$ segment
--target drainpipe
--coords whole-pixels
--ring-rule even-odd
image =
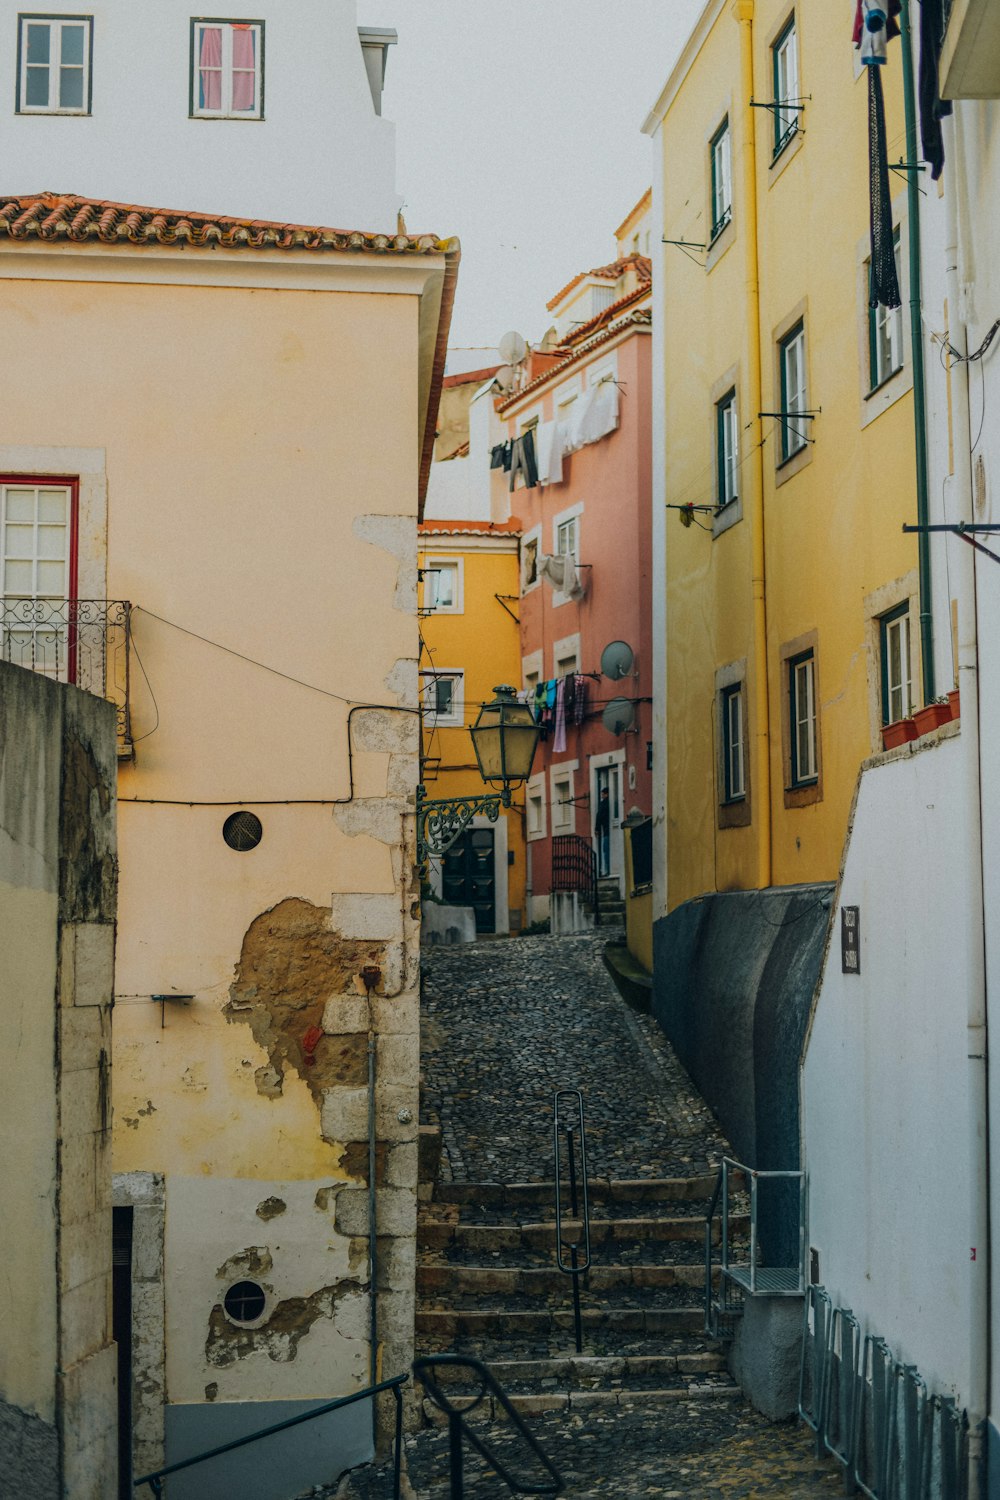
[[[749,429],[754,444],[752,490],[748,508],[752,554],[752,586],[755,738],[757,743],[756,774],[758,887],[765,888],[772,883],[771,778],[764,510],[764,462],[761,433],[762,375],[756,174],[755,112],[750,102],[754,96],[753,43],[754,0],[735,0],[731,11],[740,28],[742,139],[741,155],[744,223],[738,227],[745,249],[746,305],[749,337],[748,372]]]
[[[900,16],[904,94],[909,245],[910,313],[916,472],[917,525],[926,528],[929,517],[925,384],[921,306],[921,244],[919,206],[919,176],[915,169],[920,157],[918,145],[909,0],[902,0],[902,12]],[[935,678],[930,536],[925,529],[918,533],[919,611],[923,697],[926,705],[935,699]]]
[[[989,1399],[990,1260],[987,1039],[987,990],[983,880],[983,844],[977,612],[977,554],[967,543],[948,541],[950,566],[958,605],[958,665],[962,715],[960,743],[964,760],[969,847],[974,853],[968,872],[970,974],[967,992],[968,1090],[970,1166],[970,1246],[975,1257],[970,1264],[969,1333],[970,1495],[980,1494],[984,1462],[984,1429]],[[960,122],[957,113],[945,122],[948,167],[944,175],[946,230],[945,260],[949,342],[961,355],[967,352],[967,334],[961,311],[958,268],[959,241],[957,196],[960,182],[968,180],[960,170]],[[968,364],[951,365],[953,429],[955,520],[973,522],[974,514]]]

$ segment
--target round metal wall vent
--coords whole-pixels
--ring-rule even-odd
[[[244,809],[229,816],[223,826],[223,836],[228,846],[239,852],[247,852],[257,847],[261,841],[263,831],[261,821],[252,813]]]
[[[224,1306],[227,1316],[234,1322],[244,1324],[254,1323],[260,1319],[266,1308],[266,1297],[263,1288],[257,1283],[250,1281],[241,1281],[229,1288],[224,1297]]]

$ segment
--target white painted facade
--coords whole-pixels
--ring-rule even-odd
[[[71,109],[59,109],[59,83],[52,66],[50,112],[36,103],[45,91],[45,74],[39,66],[29,91],[25,11],[44,19],[44,9],[0,0],[0,152],[8,191],[24,193],[47,191],[182,210],[395,233],[400,202],[395,186],[395,126],[379,117],[381,69],[394,33],[359,32],[355,0],[264,0],[247,14],[228,12],[232,22],[255,27],[241,33],[254,65],[241,118],[220,117],[234,102],[226,75],[214,114],[199,114],[200,33],[188,0],[163,0],[141,6],[133,0],[88,0],[70,13],[60,4],[49,15],[88,22],[83,31],[84,77],[80,110],[69,86],[65,98]],[[67,59],[81,45],[67,38]],[[60,50],[60,32],[51,37],[52,52]],[[220,71],[232,58],[224,51]]]

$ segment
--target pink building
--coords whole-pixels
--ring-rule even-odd
[[[551,916],[556,931],[580,920],[579,904],[570,897],[552,902],[552,893],[583,888],[592,850],[605,901],[626,896],[623,819],[651,815],[651,269],[642,238],[649,205],[647,194],[618,231],[619,256],[612,264],[578,275],[547,305],[555,323],[540,349],[529,353],[518,390],[497,404],[507,441],[493,450],[494,487],[504,486],[522,529],[519,602],[523,687],[536,697],[546,728],[526,795],[529,921]]]

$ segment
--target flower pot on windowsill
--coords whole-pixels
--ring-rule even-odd
[[[917,729],[913,718],[908,718],[883,726],[882,731],[883,749],[888,750],[895,748],[915,739],[917,735]]]
[[[947,694],[948,702],[952,720],[960,720],[960,693],[959,689],[954,689]]]
[[[951,714],[950,706],[947,700],[943,702],[933,702],[915,711],[913,716],[917,729],[918,736],[923,736],[937,729],[943,724],[950,722]]]

